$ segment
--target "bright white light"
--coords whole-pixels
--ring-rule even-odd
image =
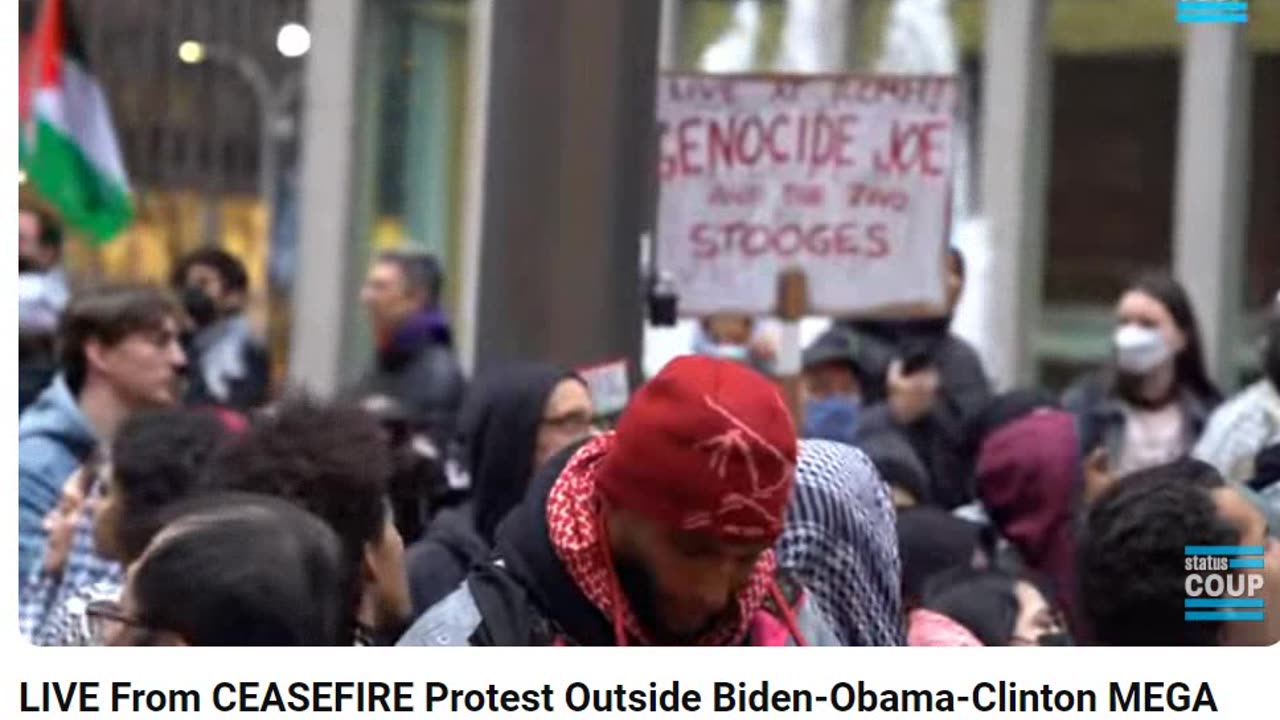
[[[25,184],[27,180],[27,175],[25,171],[19,168],[18,175],[18,181],[19,185]]]
[[[277,38],[277,49],[284,57],[295,58],[300,57],[309,51],[311,44],[311,38],[309,30],[301,24],[295,23],[289,23],[280,28]]]
[[[206,54],[204,45],[198,41],[188,40],[180,44],[178,51],[178,55],[181,61],[188,64],[197,64],[203,61]]]

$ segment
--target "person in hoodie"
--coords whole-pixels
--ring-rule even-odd
[[[837,327],[826,331],[804,350],[802,356],[802,369],[805,388],[805,397],[802,436],[807,439],[822,439],[849,444],[853,444],[862,403],[864,378],[859,362],[857,338],[846,330]]]
[[[465,392],[465,378],[454,353],[451,329],[439,304],[443,285],[443,275],[435,256],[412,250],[399,249],[382,252],[372,263],[361,292],[361,299],[369,315],[377,346],[374,366],[359,383],[358,396],[384,395],[402,403],[413,426],[426,429],[438,447],[445,448],[454,435],[456,418]]]
[[[977,493],[996,531],[1014,548],[1019,563],[1026,569],[1045,578],[1072,623],[1073,631],[1080,624],[1076,599],[1075,532],[1077,514],[1082,510],[1084,482],[1081,447],[1073,415],[1055,407],[1047,396],[1030,390],[1003,395],[987,410],[988,425],[979,450],[977,468]]]
[[[815,602],[830,620],[842,646],[898,646],[904,644],[900,584],[900,567],[893,509],[887,490],[870,461],[859,450],[843,444],[824,440],[802,440],[799,447],[795,489],[786,513],[786,526],[775,548],[779,564],[812,591]]]
[[[547,364],[518,364],[496,370],[476,381],[460,416],[459,430],[473,493],[471,502],[456,510],[448,508],[435,517],[425,538],[407,549],[406,560],[414,609],[420,613],[444,598],[462,582],[471,566],[486,559],[499,523],[522,500],[535,471],[561,450],[591,434],[594,415],[591,395],[584,381],[568,371]]]
[[[266,402],[270,376],[269,359],[265,344],[256,336],[244,311],[248,290],[248,276],[243,264],[234,256],[222,249],[209,247],[196,250],[183,258],[172,275],[171,284],[181,299],[194,328],[189,347],[193,370],[185,401],[192,405],[209,405],[245,411],[259,407]]]
[[[864,400],[875,405],[861,414],[855,444],[859,445],[880,434],[898,434],[910,444],[929,473],[931,501],[949,510],[972,501],[972,459],[966,448],[967,426],[991,396],[990,384],[978,354],[968,343],[950,332],[951,319],[963,290],[965,273],[963,257],[954,247],[948,254],[947,314],[943,317],[906,320],[848,321],[843,324],[857,335],[868,382]]]
[[[103,443],[109,444],[126,418],[144,409],[176,405],[187,360],[179,339],[181,309],[165,291],[150,286],[109,286],[87,292],[71,300],[60,326],[60,365],[63,370],[20,417],[18,430],[19,584],[37,567],[44,545],[43,519],[57,503],[65,480]],[[94,574],[106,571],[91,564],[86,567],[68,567],[65,572]]]
[[[1222,396],[1208,374],[1202,353],[1198,324],[1184,288],[1168,274],[1158,273],[1141,276],[1120,298],[1115,309],[1116,325],[1113,337],[1113,358],[1107,365],[1077,381],[1063,396],[1063,406],[1078,417],[1081,439],[1086,455],[1097,450],[1105,454],[1109,470],[1117,477],[1175,460],[1189,454]]]
[[[776,387],[761,375],[734,362],[700,356],[677,357],[635,394],[615,430],[563,450],[539,472],[524,500],[497,528],[494,561],[475,568],[457,590],[421,616],[401,640],[401,645],[594,645],[838,645],[828,622],[803,587],[780,574],[773,547],[781,535],[794,480],[797,443],[791,417]]]

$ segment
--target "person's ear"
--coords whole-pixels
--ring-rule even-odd
[[[361,584],[365,587],[376,585],[379,579],[379,564],[376,557],[377,553],[376,545],[372,543],[365,543],[363,547],[360,575]]]
[[[83,347],[87,368],[100,371],[104,370],[107,363],[106,355],[110,349],[104,343],[97,339],[90,339],[85,342]]]

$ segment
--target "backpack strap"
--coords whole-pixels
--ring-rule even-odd
[[[475,568],[467,582],[481,616],[481,621],[469,640],[470,645],[493,646],[549,646],[556,635],[548,620],[537,610],[523,587],[513,579],[500,558]]]

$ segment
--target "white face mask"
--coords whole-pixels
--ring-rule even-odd
[[[722,359],[742,362],[746,362],[749,358],[749,350],[745,345],[727,344],[716,344],[710,350],[709,354]]]
[[[1133,374],[1146,374],[1159,367],[1172,356],[1172,349],[1158,330],[1131,323],[1123,325],[1116,330],[1113,339],[1117,365],[1121,371]]]

